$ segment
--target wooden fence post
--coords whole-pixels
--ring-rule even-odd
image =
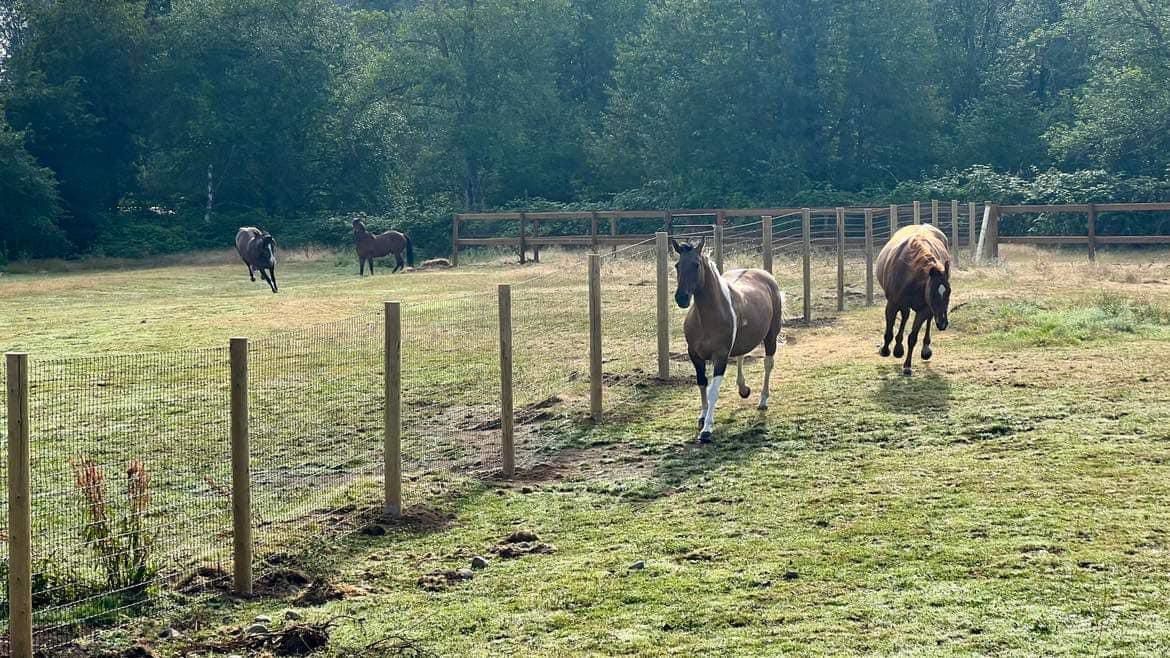
[[[874,302],[874,238],[873,223],[874,211],[869,208],[865,208],[865,248],[866,270],[866,302],[868,306],[872,306]]]
[[[992,204],[992,208],[991,221],[988,228],[989,233],[988,240],[990,252],[992,258],[998,260],[999,254],[999,228],[1001,216],[1000,207],[996,204]]]
[[[773,273],[773,256],[772,252],[773,232],[773,217],[765,215],[762,219],[762,259],[763,269],[769,273]]]
[[[599,251],[598,235],[599,229],[599,217],[597,212],[593,211],[591,214],[591,250],[595,253]]]
[[[9,559],[8,568],[9,622],[9,651],[12,658],[33,658],[33,649],[31,523],[31,479],[28,356],[24,353],[7,353],[6,358],[7,380],[8,506]]]
[[[615,238],[612,245],[612,254],[616,255],[618,250],[616,238],[618,234],[617,219],[616,217],[611,217],[609,221],[610,233],[611,238]]]
[[[913,224],[917,225],[921,225],[921,202],[917,200],[913,202]]]
[[[525,264],[527,261],[527,246],[526,242],[527,222],[526,213],[520,213],[519,236],[520,264]]]
[[[895,204],[890,206],[889,229],[891,239],[898,229],[899,221],[899,206]]]
[[[940,202],[936,199],[931,199],[931,224],[942,231],[941,227],[939,213],[940,215]]]
[[[950,225],[951,233],[951,256],[955,267],[959,267],[960,239],[959,221],[960,211],[959,200],[951,200],[951,221]]]
[[[1095,204],[1089,204],[1087,212],[1088,255],[1091,262],[1095,262],[1096,258],[1097,243],[1096,236],[1097,210]]]
[[[811,209],[805,207],[802,211],[803,270],[802,274],[803,282],[803,304],[804,320],[806,324],[811,324],[812,320],[811,277]]]
[[[968,232],[969,247],[973,261],[977,261],[978,254],[977,249],[977,204],[974,202],[968,202],[968,217],[969,221]]]
[[[513,367],[511,293],[511,286],[507,284],[498,284],[498,291],[500,366],[501,388],[500,402],[501,408],[501,452],[503,477],[510,478],[514,474],[514,423],[513,400]]]
[[[713,227],[714,239],[714,258],[717,269],[721,274],[724,270],[724,247],[723,242],[724,226],[717,224]]]
[[[459,257],[459,228],[460,218],[459,214],[454,214],[452,222],[452,243],[451,260],[452,266],[457,266]]]
[[[601,304],[600,254],[589,254],[588,261],[588,302],[590,326],[590,407],[591,417],[594,422],[600,422],[602,418],[602,394],[603,390]]]
[[[837,258],[837,310],[840,312],[845,310],[845,209],[839,206],[836,210],[836,236]]]
[[[392,301],[384,303],[384,394],[385,398],[384,429],[384,476],[385,500],[384,515],[390,518],[400,517],[402,510],[402,481],[401,438],[402,425],[401,410],[401,306],[399,302]]]
[[[248,596],[252,594],[252,566],[253,552],[251,506],[248,383],[248,338],[232,337],[230,341],[232,500],[233,523],[233,555],[234,589],[237,594]]]
[[[658,376],[659,380],[668,380],[670,375],[670,364],[669,345],[670,341],[669,322],[669,292],[668,288],[669,248],[669,239],[667,233],[661,231],[656,233],[656,245],[657,265],[656,269],[657,281],[656,286],[657,308],[657,356]]]

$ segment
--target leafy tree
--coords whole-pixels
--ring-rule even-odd
[[[52,172],[39,164],[25,148],[23,135],[10,129],[0,112],[0,205],[3,209],[5,228],[0,239],[0,261],[11,255],[51,256],[62,255],[70,250],[70,246],[55,222],[60,212],[56,181]]]

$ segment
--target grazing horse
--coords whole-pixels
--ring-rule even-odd
[[[275,274],[276,259],[274,238],[270,234],[255,227],[242,227],[238,229],[235,241],[238,253],[248,268],[250,279],[255,282],[254,270],[258,270],[263,278],[270,286],[273,293],[277,293],[278,289]]]
[[[765,349],[764,377],[758,409],[767,409],[770,378],[782,322],[783,295],[771,273],[758,269],[733,270],[720,275],[714,263],[703,252],[703,240],[697,246],[672,240],[670,244],[679,257],[676,266],[678,281],[675,299],[680,308],[689,308],[684,324],[689,356],[696,370],[696,380],[701,394],[701,406],[699,443],[706,443],[712,440],[713,422],[719,389],[729,360],[736,359],[738,391],[741,397],[747,398],[751,392],[744,382],[742,357],[762,343]],[[713,361],[714,377],[709,385],[706,375],[706,361]]]
[[[907,344],[902,374],[912,375],[912,355],[921,325],[925,322],[926,328],[921,357],[926,362],[932,357],[930,323],[932,319],[941,332],[948,327],[948,309],[951,292],[950,271],[951,260],[946,236],[934,226],[926,224],[907,226],[897,231],[891,239],[882,249],[876,261],[875,274],[887,298],[885,335],[879,355],[885,357],[890,355],[889,343],[894,337],[893,328],[897,315],[902,314],[893,353],[897,359],[903,356],[903,333],[911,309],[916,313]]]
[[[370,275],[374,273],[374,259],[393,254],[396,260],[396,265],[392,272],[396,272],[404,268],[403,250],[406,254],[406,261],[412,268],[414,264],[414,255],[412,242],[408,236],[400,232],[391,230],[375,235],[369,233],[363,221],[355,218],[352,223],[359,261],[359,276],[363,275],[365,264],[369,263]]]

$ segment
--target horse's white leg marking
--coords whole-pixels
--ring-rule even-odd
[[[764,378],[760,401],[758,407],[761,411],[767,409],[767,405],[769,396],[769,389],[771,374],[774,363],[774,356],[765,356],[764,365]]]
[[[700,441],[705,436],[709,437],[713,430],[713,419],[718,397],[719,390],[723,377],[721,374],[713,377],[708,387],[704,420],[703,427],[700,436]]]

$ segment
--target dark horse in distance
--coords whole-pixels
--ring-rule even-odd
[[[932,319],[940,332],[948,328],[948,309],[951,292],[950,271],[951,260],[946,235],[930,224],[907,226],[897,231],[882,249],[876,261],[875,274],[887,298],[885,335],[880,354],[884,357],[890,355],[889,345],[894,336],[894,323],[900,313],[901,317],[893,353],[897,359],[903,356],[903,334],[910,312],[914,310],[915,318],[907,341],[903,371],[905,375],[912,375],[912,356],[921,326],[926,323],[921,357],[926,362],[932,357],[930,326]]]
[[[404,268],[403,251],[406,255],[406,261],[412,268],[414,264],[413,245],[411,239],[403,233],[391,230],[375,235],[370,233],[361,219],[354,219],[352,223],[357,251],[359,258],[359,276],[364,274],[365,265],[368,261],[371,276],[374,271],[374,259],[393,254],[396,260],[396,265],[392,272],[398,272]]]
[[[263,278],[270,286],[273,293],[277,293],[278,289],[275,274],[276,257],[274,239],[269,233],[255,227],[242,227],[238,229],[235,241],[238,253],[248,268],[250,278],[254,283],[255,279],[254,271],[258,270]]]

